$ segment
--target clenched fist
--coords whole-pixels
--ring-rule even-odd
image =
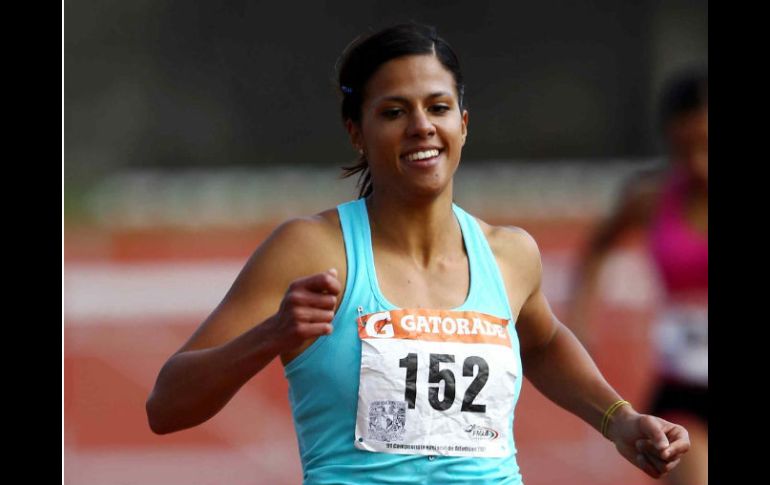
[[[282,300],[278,311],[269,322],[274,336],[281,342],[281,346],[286,350],[291,350],[299,346],[308,339],[330,334],[332,330],[331,323],[333,319],[338,296],[341,291],[341,284],[337,277],[337,270],[332,268],[323,273],[319,273],[295,280],[289,286]]]

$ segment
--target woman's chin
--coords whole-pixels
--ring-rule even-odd
[[[436,198],[447,191],[451,189],[451,179],[447,180],[435,173],[433,176],[425,178],[421,180],[412,180],[409,188],[408,193],[419,198]]]

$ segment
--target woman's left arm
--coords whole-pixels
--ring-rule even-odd
[[[517,250],[505,253],[512,255],[507,259],[518,271],[509,267],[506,273],[519,275],[514,286],[527,295],[519,311],[516,327],[520,343],[524,374],[537,389],[553,402],[582,419],[598,431],[602,431],[605,412],[622,398],[606,381],[588,353],[571,331],[555,317],[541,288],[542,266],[539,249],[532,237],[522,231],[510,234]],[[618,407],[609,417],[604,433],[615,445],[622,456],[654,478],[660,477],[677,465],[682,455],[690,446],[688,434],[684,428],[653,416],[637,413],[628,403]]]

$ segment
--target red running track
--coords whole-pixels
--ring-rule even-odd
[[[166,231],[112,233],[70,228],[65,232],[64,333],[64,483],[75,485],[146,484],[184,485],[300,484],[301,471],[287,397],[287,385],[277,360],[246,384],[222,411],[202,426],[165,436],[154,435],[147,426],[144,403],[162,364],[188,337],[207,313],[207,303],[178,305],[176,313],[159,303],[155,312],[142,309],[144,280],[165,285],[151,270],[154,265],[212,263],[224,262],[226,268],[208,291],[215,304],[227,288],[228,279],[267,233],[267,228],[199,233]],[[657,483],[624,461],[596,431],[548,401],[525,381],[517,411],[515,430],[520,465],[527,485],[649,485]],[[641,408],[647,397],[650,382],[646,324],[653,309],[649,302],[629,304],[604,304],[596,307],[597,364],[620,393]],[[567,273],[576,248],[586,235],[587,223],[521,223],[539,241],[544,259],[557,261],[546,268]],[[557,297],[552,302],[558,315],[561,306]],[[119,294],[109,295],[113,284]],[[131,272],[139,266],[144,272]],[[116,277],[108,277],[117,268]]]

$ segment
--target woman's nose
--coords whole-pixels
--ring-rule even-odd
[[[421,110],[415,110],[411,116],[407,135],[425,137],[435,135],[435,127],[425,112]]]

